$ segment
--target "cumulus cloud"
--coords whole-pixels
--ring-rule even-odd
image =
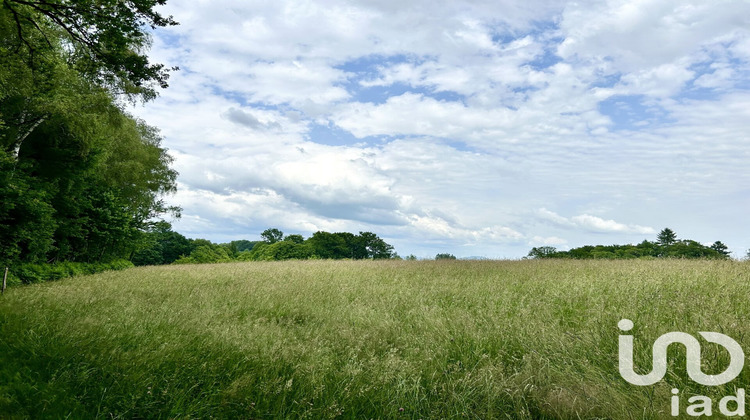
[[[654,233],[652,226],[670,225],[683,236],[708,241],[719,239],[739,249],[750,235],[736,228],[747,198],[750,119],[750,58],[749,3],[731,0],[720,3],[668,0],[555,2],[543,0],[521,2],[487,0],[434,3],[425,1],[269,2],[232,0],[218,5],[208,2],[168,3],[166,11],[183,24],[154,33],[154,60],[181,67],[160,99],[131,111],[161,129],[180,175],[180,192],[170,200],[184,208],[184,218],[174,226],[192,235],[218,240],[252,238],[270,225],[308,235],[316,230],[371,230],[392,241],[401,254],[428,255],[458,247],[469,255],[523,256],[529,244],[578,246],[605,236],[612,243]]]
[[[631,72],[646,68],[655,68],[697,53],[705,46],[719,40],[731,39],[747,28],[750,4],[741,0],[713,3],[673,0],[650,0],[630,1],[611,0],[574,2],[567,3],[560,25],[565,37],[557,51],[564,58],[575,57],[586,60],[603,57],[612,58],[616,71]]]
[[[632,234],[652,234],[656,232],[654,228],[632,224],[629,225],[587,214],[583,214],[567,218],[544,208],[542,208],[537,211],[538,216],[543,219],[559,225],[573,228],[584,229],[596,232],[614,232]]]
[[[586,214],[572,217],[571,219],[576,225],[597,231],[604,232],[619,232],[628,233],[651,234],[657,232],[654,228],[637,225],[628,225],[617,222],[613,220],[607,220],[594,216]]]

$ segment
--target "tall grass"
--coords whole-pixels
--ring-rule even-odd
[[[571,418],[656,419],[669,417],[670,389],[677,386],[685,396],[699,394],[718,398],[748,384],[747,368],[738,379],[721,387],[702,387],[689,381],[684,368],[684,352],[670,352],[673,361],[664,382],[642,388],[623,381],[617,370],[618,321],[624,317],[635,321],[636,365],[650,370],[650,348],[657,336],[670,331],[718,331],[731,336],[750,352],[750,264],[727,261],[548,261],[325,261],[265,262],[139,268],[11,289],[0,300],[0,418],[406,418],[411,419],[466,418]],[[729,362],[727,353],[704,342],[704,372],[721,372]]]

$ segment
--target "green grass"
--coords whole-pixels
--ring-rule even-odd
[[[719,398],[750,382],[747,368],[736,380],[720,387],[702,387],[690,381],[685,373],[684,353],[674,352],[666,380],[648,388],[629,385],[617,371],[618,320],[626,317],[635,321],[636,365],[650,369],[650,348],[657,336],[670,331],[718,331],[731,336],[750,352],[750,264],[730,261],[627,261],[370,261],[310,261],[143,267],[9,289],[0,300],[0,418],[358,418],[438,419],[443,418],[612,418],[616,419],[669,418],[670,389],[677,386],[686,397],[694,393]],[[716,374],[727,366],[727,353],[704,342],[703,371]]]

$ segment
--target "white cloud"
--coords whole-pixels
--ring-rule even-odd
[[[575,216],[571,218],[573,222],[582,227],[602,232],[619,232],[628,233],[649,234],[656,233],[655,229],[638,225],[628,225],[616,222],[613,220],[606,220],[595,216],[584,214],[583,215]]]
[[[523,234],[504,226],[492,226],[473,229],[459,226],[439,217],[428,215],[413,215],[411,218],[411,226],[418,232],[424,235],[429,239],[434,239],[453,240],[458,241],[458,245],[463,245],[470,243],[493,241],[513,242],[524,238]]]
[[[505,109],[490,110],[472,109],[458,102],[440,101],[410,93],[401,95],[389,98],[385,104],[355,103],[344,106],[332,117],[338,125],[360,138],[378,135],[419,135],[439,137],[454,137],[468,140],[482,134],[476,132],[478,126],[484,131],[493,131],[500,136],[503,125],[511,118],[512,111]]]
[[[537,209],[537,215],[541,218],[562,226],[580,229],[584,229],[595,232],[614,232],[630,234],[652,234],[657,231],[652,228],[633,224],[629,225],[587,214],[583,214],[566,218],[544,208]]]
[[[447,2],[355,1],[346,3],[327,1],[268,2],[231,0],[220,5],[210,2],[169,3],[167,10],[183,25],[156,33],[153,54],[156,60],[181,67],[160,99],[132,111],[161,128],[180,175],[180,192],[171,200],[183,206],[185,216],[175,227],[193,235],[216,240],[250,238],[271,225],[308,235],[316,230],[371,230],[391,240],[402,254],[432,255],[458,247],[468,255],[523,256],[529,244],[578,246],[595,241],[614,243],[654,234],[653,226],[670,226],[682,236],[706,242],[719,239],[737,248],[749,247],[742,209],[747,207],[750,110],[749,3],[741,1],[716,2],[652,1],[517,2],[488,0]],[[628,107],[605,106],[620,97]]]
[[[575,224],[574,222],[551,211],[543,208],[537,210],[537,215],[543,219],[548,220],[557,224],[561,225],[570,226],[574,226]]]
[[[706,88],[713,89],[720,88],[722,89],[731,87],[736,72],[727,64],[723,63],[719,64],[715,63],[710,66],[713,71],[710,73],[706,73],[697,78],[694,82],[694,85],[701,88]]]
[[[528,245],[539,246],[537,245],[549,246],[558,245],[563,245],[567,244],[567,240],[554,236],[548,237],[534,236]]]
[[[622,77],[620,87],[621,91],[631,94],[640,94],[659,97],[669,97],[681,91],[687,82],[694,78],[694,72],[687,70],[685,64],[668,63],[652,68],[628,74]]]
[[[560,25],[565,38],[558,51],[565,58],[576,56],[582,59],[591,59],[595,57],[607,57],[613,60],[615,69],[626,72],[658,67],[696,53],[705,45],[735,34],[736,30],[744,31],[747,27],[747,17],[750,13],[750,4],[742,0],[706,3],[697,1],[667,0],[642,0],[634,1],[611,0],[572,2],[567,4]]]

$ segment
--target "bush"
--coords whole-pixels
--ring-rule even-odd
[[[458,259],[453,255],[448,253],[440,253],[436,255],[435,259],[438,260],[454,260]]]
[[[108,263],[90,263],[64,262],[53,264],[21,264],[10,267],[8,279],[8,284],[28,284],[55,280],[82,275],[93,274],[99,272],[113,270],[121,270],[135,266],[129,261],[120,259],[112,261]]]
[[[9,287],[23,284],[20,278],[11,272],[9,271],[7,279],[6,284]],[[3,270],[2,275],[4,275],[4,269]]]
[[[190,264],[194,263],[201,264],[212,263],[231,262],[232,259],[227,248],[219,245],[200,245],[193,250],[189,256],[182,256],[173,262],[173,264]]]
[[[252,261],[254,260],[252,252],[245,250],[247,251],[243,251],[239,252],[239,253],[235,259],[237,260],[235,261]]]
[[[114,260],[109,263],[109,268],[107,269],[116,271],[123,270],[129,268],[134,267],[133,263],[127,260],[123,259],[117,259],[119,260]]]

